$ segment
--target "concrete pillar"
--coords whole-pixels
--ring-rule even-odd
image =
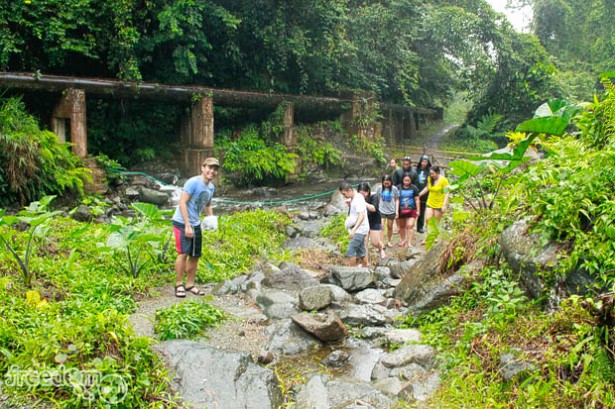
[[[418,126],[417,125],[417,120],[415,112],[412,110],[408,110],[407,114],[409,118],[408,125],[408,132],[407,137],[408,141],[415,139],[417,135]]]
[[[200,173],[200,167],[204,159],[214,154],[214,125],[213,102],[212,98],[204,96],[192,103],[190,115],[182,124],[180,140],[182,144],[181,171],[188,176],[194,175]]]
[[[377,120],[378,102],[374,92],[354,92],[341,94],[343,98],[349,98],[351,101],[351,111],[342,115],[342,119],[345,124],[346,129],[349,135],[357,135],[360,139],[365,138],[375,139],[377,137],[375,124]]]
[[[62,96],[55,108],[52,115],[52,131],[58,135],[60,141],[67,142],[66,133],[66,119],[70,120],[70,140],[73,152],[80,157],[87,157],[87,123],[86,106],[85,91],[78,89],[68,89],[64,91]]]
[[[294,130],[294,105],[291,103],[286,103],[284,107],[283,121],[284,131],[282,137],[281,143],[286,147],[292,150],[296,147],[297,143],[296,136]]]

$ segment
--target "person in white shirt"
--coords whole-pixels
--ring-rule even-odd
[[[363,267],[367,267],[367,253],[365,243],[365,239],[369,232],[369,224],[367,216],[367,209],[364,197],[360,194],[356,193],[351,184],[345,181],[340,184],[339,191],[346,199],[350,199],[349,210],[348,215],[345,222],[345,226],[349,232],[350,241],[345,255],[349,258],[349,266],[357,266],[359,261]]]

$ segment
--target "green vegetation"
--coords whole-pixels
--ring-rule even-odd
[[[321,229],[320,234],[324,237],[328,238],[341,250],[346,249],[350,240],[348,236],[348,231],[344,225],[346,216],[343,212],[330,218],[327,224]]]
[[[10,401],[19,402],[38,400],[49,403],[56,402],[65,408],[100,407],[117,401],[125,408],[177,407],[169,393],[169,377],[163,364],[150,348],[151,339],[134,335],[128,316],[136,310],[136,300],[155,294],[154,287],[166,284],[173,276],[174,249],[167,245],[172,230],[163,213],[151,205],[136,203],[131,208],[138,214],[134,219],[116,218],[109,226],[95,223],[85,224],[44,211],[52,198],[33,203],[15,216],[2,216],[0,231],[3,246],[11,250],[0,252],[0,369],[3,376],[3,393]],[[277,257],[281,260],[290,257],[279,249],[289,218],[279,213],[257,210],[221,217],[219,230],[204,234],[204,256],[199,271],[199,281],[219,281],[246,272],[261,260]],[[175,308],[158,312],[157,333],[164,339],[196,336],[195,328],[213,324],[222,319],[222,312],[199,302],[186,302]],[[58,377],[56,383],[29,381],[48,374]],[[90,376],[89,380],[67,378],[72,375]]]
[[[0,205],[7,206],[19,203],[23,205],[39,199],[46,194],[65,194],[73,193],[83,195],[84,182],[91,181],[90,170],[83,167],[79,158],[70,150],[70,146],[59,142],[57,135],[49,131],[41,130],[35,118],[27,113],[21,100],[16,98],[0,99],[0,159]]]
[[[256,127],[252,126],[243,131],[236,141],[228,141],[222,144],[222,148],[226,152],[223,167],[228,173],[228,177],[236,186],[261,185],[268,183],[282,183],[295,169],[295,161],[298,155],[287,152],[286,147],[276,142],[270,141],[267,135],[261,136]]]
[[[615,286],[613,234],[615,219],[612,202],[615,195],[613,180],[615,138],[614,107],[615,87],[605,79],[605,94],[583,110],[559,100],[551,101],[536,110],[536,117],[519,125],[516,133],[510,133],[515,145],[510,154],[494,154],[488,161],[508,161],[502,166],[491,168],[483,162],[458,161],[453,172],[460,176],[458,189],[466,198],[466,210],[457,205],[450,222],[453,227],[447,269],[452,270],[474,259],[479,259],[487,266],[468,277],[469,290],[454,298],[450,304],[418,317],[408,317],[404,325],[419,327],[427,342],[438,349],[445,382],[426,407],[500,407],[504,408],[609,407],[615,403],[613,340],[615,336],[612,319],[612,293],[607,291]],[[552,240],[562,244],[567,254],[561,258],[557,270],[541,272],[549,286],[554,286],[574,270],[580,269],[592,275],[594,284],[585,296],[574,295],[562,300],[554,312],[544,311],[543,299],[531,301],[520,290],[518,277],[501,258],[499,236],[504,228],[527,216],[533,232],[541,232],[545,241]],[[506,359],[515,359],[524,364],[513,378],[504,378]],[[531,147],[539,149],[545,157],[531,162],[522,154]],[[545,298],[555,289],[545,288]]]
[[[203,331],[207,328],[215,325],[225,318],[223,311],[206,303],[202,300],[196,299],[192,299],[174,305],[165,309],[161,309],[157,310],[155,315],[156,319],[154,330],[160,340],[181,339],[191,339],[201,335]]]

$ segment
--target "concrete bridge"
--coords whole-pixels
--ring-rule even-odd
[[[197,86],[167,85],[143,82],[139,83],[97,78],[81,78],[23,73],[0,72],[0,86],[23,90],[42,90],[59,94],[51,119],[51,129],[64,142],[70,140],[74,152],[81,157],[86,157],[88,152],[87,131],[86,95],[129,96],[154,99],[190,105],[190,112],[183,120],[179,135],[182,147],[180,169],[188,175],[198,170],[204,158],[213,155],[214,141],[214,105],[230,107],[247,107],[273,111],[280,106],[284,107],[283,125],[284,130],[280,143],[293,150],[296,145],[294,125],[296,117],[324,118],[339,117],[350,135],[356,134],[361,138],[372,138],[382,135],[388,144],[397,145],[408,143],[415,137],[420,125],[431,120],[442,119],[442,111],[387,104],[378,104],[373,93],[365,92],[341,92],[338,97],[323,97],[264,93],[221,89]],[[373,114],[379,112],[381,117]]]

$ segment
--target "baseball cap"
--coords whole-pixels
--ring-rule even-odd
[[[202,165],[215,166],[220,166],[218,159],[213,157],[210,157],[206,158],[202,164]]]

